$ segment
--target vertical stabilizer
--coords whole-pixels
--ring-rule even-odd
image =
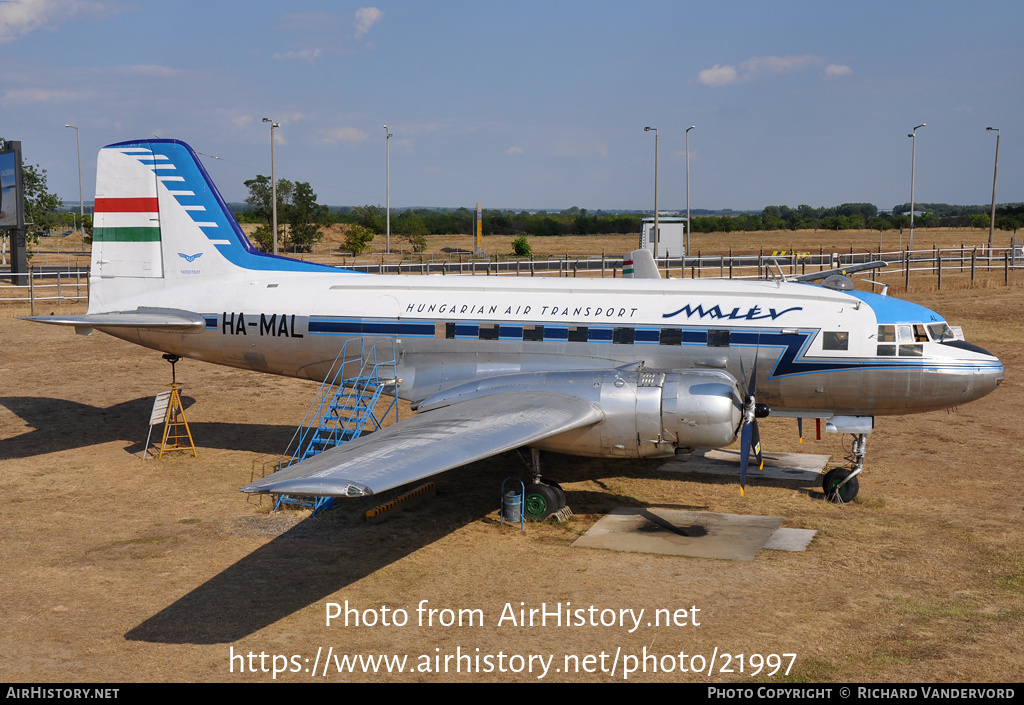
[[[339,271],[334,268],[261,253],[252,247],[193,150],[185,143],[175,140],[154,139],[114,144],[103,148],[98,157],[90,298],[90,311],[129,310],[140,295],[157,287],[185,285],[201,277],[245,274],[251,272]]]
[[[652,254],[650,250],[644,248],[636,250],[626,254],[623,259],[623,278],[652,279],[661,279],[661,274],[657,267]]]

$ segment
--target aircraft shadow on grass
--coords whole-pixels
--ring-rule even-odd
[[[0,459],[24,458],[118,441],[133,443],[126,450],[132,453],[142,453],[148,430],[147,424],[153,404],[153,397],[139,398],[104,408],[67,400],[42,397],[0,397],[0,406],[5,407],[35,429],[10,438],[0,439]],[[189,426],[197,446],[229,450],[242,450],[268,454],[281,454],[295,432],[295,426],[201,422],[190,422]],[[181,399],[186,410],[194,404],[194,399],[185,396]],[[154,430],[155,441],[159,443],[160,424]]]
[[[341,508],[317,518],[303,520],[126,633],[127,640],[161,643],[214,644],[235,642],[328,597],[362,579],[473,522],[479,521],[497,508],[502,478],[526,471],[513,452],[436,475],[438,486],[437,499],[377,526],[360,522],[365,510],[398,494],[398,489],[382,495],[342,501]],[[622,503],[653,508],[631,497],[597,491],[572,492],[571,503],[576,511],[603,513]],[[564,477],[579,480],[602,475],[600,470],[587,467],[587,459],[551,454],[552,464],[564,467]],[[676,505],[657,505],[672,509],[700,510],[708,507]],[[255,517],[257,522],[273,523],[271,517]],[[664,520],[652,514],[651,522],[664,525]]]

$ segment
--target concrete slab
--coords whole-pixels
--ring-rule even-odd
[[[795,551],[805,551],[813,538],[817,534],[817,530],[788,528],[778,528],[763,548],[767,549]]]
[[[822,473],[831,457],[826,455],[799,453],[765,452],[761,455],[765,461],[763,469],[759,469],[751,460],[747,473],[748,477],[779,479],[806,482],[820,482]],[[739,477],[740,454],[738,450],[710,450],[708,451],[696,451],[690,455],[680,456],[660,465],[659,470],[684,473],[696,473]]]
[[[783,522],[783,518],[685,511],[656,508],[619,508],[601,519],[572,545],[581,547],[709,558],[752,561],[759,550],[763,548]]]

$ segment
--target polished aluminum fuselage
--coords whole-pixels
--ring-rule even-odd
[[[991,392],[1003,378],[1003,367],[995,357],[977,348],[929,340],[915,357],[879,356],[877,334],[882,323],[926,324],[942,320],[936,313],[914,304],[860,292],[839,292],[811,284],[763,281],[504,278],[472,276],[380,276],[341,272],[251,272],[229,277],[207,277],[147,292],[146,306],[194,311],[206,318],[206,329],[193,332],[105,329],[108,333],[162,351],[219,364],[321,381],[346,340],[360,338],[396,346],[398,396],[416,402],[458,384],[497,375],[558,370],[611,370],[633,362],[655,370],[719,369],[741,381],[750,376],[756,359],[759,400],[770,405],[774,414],[828,417],[903,414],[955,407]],[[846,350],[825,349],[823,331],[846,335]],[[95,302],[106,310],[119,310],[117,301]],[[139,300],[129,292],[120,311]]]

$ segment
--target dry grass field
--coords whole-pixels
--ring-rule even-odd
[[[199,455],[140,460],[153,396],[164,389],[171,372],[159,354],[98,334],[83,338],[68,330],[14,320],[28,310],[7,306],[0,317],[0,559],[3,595],[0,599],[0,680],[17,682],[254,681],[582,681],[622,681],[623,656],[655,655],[630,681],[745,682],[757,681],[1014,682],[1024,681],[1024,498],[1017,493],[1024,333],[1024,275],[1002,287],[1002,273],[980,286],[912,287],[907,297],[962,325],[968,339],[1000,356],[1007,370],[1004,385],[985,399],[954,411],[878,419],[857,501],[843,507],[824,502],[817,484],[754,480],[743,499],[735,482],[709,476],[683,481],[659,471],[660,461],[605,461],[544,454],[547,473],[562,483],[576,516],[563,524],[500,526],[497,513],[500,481],[526,468],[513,452],[438,476],[437,499],[378,525],[360,520],[371,500],[354,500],[318,519],[303,510],[271,514],[269,504],[236,491],[276,460],[316,391],[310,383],[184,361],[177,366]],[[573,548],[572,541],[617,506],[654,507],[785,517],[784,526],[819,530],[807,552],[763,551],[750,563]],[[645,609],[642,626],[522,626],[500,621],[505,607],[536,609],[543,605],[602,610]],[[829,435],[797,445],[795,422],[768,418],[762,424],[763,444],[770,449],[827,453],[840,462],[847,439]],[[347,603],[366,616],[407,611],[405,626],[325,624],[328,603]],[[344,655],[407,655],[404,673],[346,671]],[[448,613],[436,612],[433,625],[419,625],[417,607],[479,611],[484,624],[441,625]],[[655,611],[695,608],[699,626],[645,626]],[[751,673],[753,655],[796,654],[788,674]],[[718,651],[714,675],[679,672],[679,652],[691,671]],[[722,674],[723,654],[744,654],[743,673],[736,658]],[[724,249],[762,246],[750,234]],[[793,247],[813,247],[811,234]]]

